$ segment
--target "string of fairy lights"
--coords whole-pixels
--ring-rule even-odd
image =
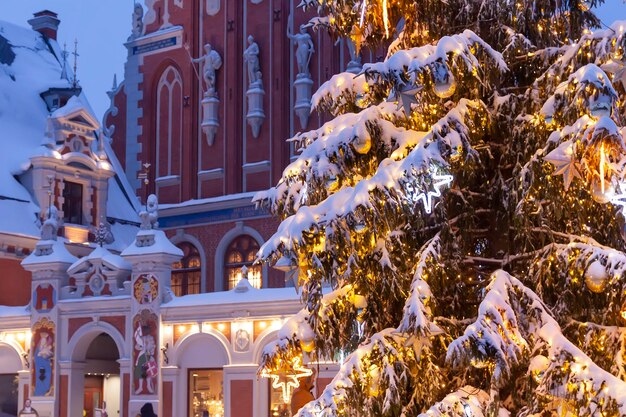
[[[624,173],[626,150],[621,130],[623,103],[620,97],[626,87],[626,72],[624,62],[624,29],[616,26],[607,42],[581,27],[580,34],[566,24],[574,12],[562,9],[552,21],[550,12],[541,10],[532,30],[543,46],[558,43],[549,53],[520,43],[504,54],[509,65],[521,74],[513,91],[529,101],[522,118],[515,120],[514,140],[525,134],[522,144],[531,162],[511,169],[519,218],[526,242],[545,237],[549,244],[508,258],[492,260],[501,264],[522,265],[537,284],[537,293],[551,305],[566,299],[573,304],[571,314],[581,336],[576,344],[595,360],[614,328],[626,324],[626,303],[622,280],[626,271],[619,268],[620,251],[611,252],[589,236],[618,237],[618,216],[626,217],[626,179]],[[597,416],[620,416],[619,392],[603,382],[592,380],[593,362],[574,349],[558,351],[555,346],[567,340],[562,334],[525,341],[520,335],[509,339],[530,357],[529,384],[537,394],[537,406],[564,416],[582,415],[597,406]],[[488,74],[482,66],[463,67],[453,62],[460,54],[450,54],[448,62],[438,61],[419,74],[400,74],[402,84],[384,74],[370,75],[380,83],[355,96],[359,110],[377,104],[383,96],[404,110],[404,117],[388,116],[397,124],[415,131],[429,131],[451,108],[449,102],[461,97],[461,93],[477,93],[488,90],[490,78],[510,76]],[[451,172],[442,172],[431,166],[424,174],[432,188],[426,190],[416,177],[404,184],[405,197],[412,207],[421,206],[429,221],[441,215],[433,206],[447,188],[467,177],[463,170],[474,168],[469,153],[488,152],[486,140],[500,122],[481,106],[468,107],[459,123],[467,123],[467,137],[476,147],[460,146],[445,155]],[[350,36],[356,45],[366,44],[376,36],[387,39],[395,33],[391,21],[412,8],[397,0],[354,0],[350,15],[345,16],[335,10],[333,1],[314,1],[333,11],[329,20],[337,35]],[[320,345],[335,347],[331,341],[301,340],[295,338],[265,359],[260,376],[270,378],[275,387],[281,387],[285,401],[303,376],[305,356],[315,354]],[[323,252],[337,251],[339,264],[350,259],[334,238],[325,237],[322,227],[296,249],[300,279],[306,295],[313,293],[327,271]],[[361,370],[364,376],[350,375],[364,396],[381,399],[386,389],[382,363],[399,359],[385,354],[361,354]],[[424,257],[421,279],[436,292],[446,291],[440,288],[461,281],[468,286],[478,277],[460,269],[448,268],[435,252]],[[359,341],[367,340],[375,334],[368,311],[376,307],[364,290],[352,293],[364,299],[357,315],[354,301],[340,297],[311,314],[332,310],[339,318],[359,316]],[[358,166],[358,175],[332,179],[333,186],[318,190],[308,183],[307,204],[315,205],[344,186],[352,186],[376,169],[377,163]],[[370,219],[350,224],[360,257],[371,254],[377,246]],[[585,290],[606,309],[604,325],[576,320],[585,317],[588,321],[593,311],[575,291]],[[510,317],[483,317],[485,324],[501,334],[516,326]],[[495,370],[495,359],[471,359],[470,365],[492,376]],[[329,328],[337,324],[317,316],[315,331],[324,335],[333,334]],[[434,35],[425,24],[416,36],[404,36],[403,42],[418,42]],[[443,378],[431,387],[433,398],[454,386]],[[332,415],[349,415],[346,398],[336,399]],[[509,23],[523,25],[517,16],[524,16],[525,1],[515,2],[516,12]],[[422,288],[421,300],[441,312],[429,290]],[[340,98],[324,97],[319,107],[335,110]],[[417,346],[405,341],[396,347],[398,357]],[[531,297],[514,286],[508,289],[524,303]],[[456,404],[467,417],[473,413],[466,399]],[[415,249],[405,241],[399,241],[399,254]],[[392,234],[394,222],[390,222],[375,232]],[[318,402],[315,415],[325,415],[328,406]],[[407,157],[410,147],[393,155],[395,161]],[[363,155],[375,153],[377,144],[370,143]],[[431,338],[449,343],[450,336],[436,335]],[[562,328],[569,338],[575,325],[571,324]],[[581,11],[589,10],[589,2],[578,2]],[[462,220],[467,213],[460,213],[448,225]],[[473,45],[470,52],[477,55],[481,45]],[[455,335],[454,325],[443,326],[446,330]],[[369,211],[385,213],[378,205]],[[563,212],[571,214],[571,219],[563,221]],[[341,266],[337,268],[345,274],[350,267]],[[429,306],[427,319],[435,321]],[[298,181],[300,173],[293,173],[293,181]],[[557,292],[568,285],[572,290]],[[618,93],[612,88],[621,82]],[[425,358],[419,366],[428,366]]]

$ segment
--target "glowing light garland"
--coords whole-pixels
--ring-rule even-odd
[[[263,369],[261,373],[261,377],[272,379],[272,387],[276,389],[281,388],[284,403],[289,403],[292,391],[300,385],[299,379],[312,375],[313,371],[310,369],[303,366],[301,357],[296,356],[286,370],[279,371],[276,373],[270,373],[268,369]]]
[[[424,206],[426,213],[430,214],[432,210],[433,197],[441,197],[441,187],[446,186],[448,187],[453,180],[453,175],[443,175],[437,174],[433,167],[431,169],[431,173],[433,180],[433,185],[434,189],[431,191],[425,192],[415,189],[413,184],[409,183],[405,185],[409,199],[415,203],[421,200]]]

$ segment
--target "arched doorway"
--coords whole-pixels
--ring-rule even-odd
[[[88,348],[85,357],[83,409],[85,410],[85,417],[102,417],[103,413],[102,410],[106,410],[107,415],[111,417],[118,417],[120,414],[120,367],[117,361],[120,356],[115,341],[106,333],[102,332],[93,339]]]
[[[120,417],[122,413],[122,394],[120,372],[120,363],[124,363],[127,357],[125,349],[124,338],[114,326],[98,321],[83,326],[71,337],[68,348],[71,353],[70,361],[63,366],[65,373],[69,378],[67,397],[67,408],[69,416],[78,416],[97,417],[103,415],[102,410],[106,410],[106,414],[110,417]]]
[[[7,417],[17,416],[18,412],[19,385],[18,372],[23,369],[22,362],[19,353],[13,346],[4,343],[0,343],[0,416]]]

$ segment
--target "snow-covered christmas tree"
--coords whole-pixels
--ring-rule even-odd
[[[256,195],[256,201],[284,219],[274,236],[261,247],[259,258],[289,272],[301,291],[305,308],[282,327],[277,341],[265,349],[260,374],[294,382],[304,360],[339,360],[341,370],[319,397],[304,407],[298,416],[626,416],[626,240],[623,208],[626,212],[626,130],[622,128],[626,103],[626,21],[601,30],[592,9],[603,0],[303,0],[304,7],[316,7],[320,17],[311,20],[319,29],[352,39],[357,48],[389,46],[385,61],[364,65],[361,74],[339,73],[321,87],[314,97],[314,107],[335,117],[320,128],[291,138],[300,153],[274,188]]]

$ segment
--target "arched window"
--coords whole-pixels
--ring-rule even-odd
[[[224,261],[225,286],[229,290],[234,288],[242,277],[242,267],[245,266],[248,268],[247,276],[251,285],[256,288],[261,288],[262,282],[262,268],[260,264],[252,265],[256,257],[256,254],[260,247],[256,240],[248,235],[240,235],[231,242],[226,251]]]
[[[156,177],[166,177],[180,174],[181,147],[182,141],[182,116],[183,102],[182,79],[178,71],[173,67],[168,67],[161,76],[157,87],[156,118],[156,172]]]
[[[201,259],[197,248],[189,242],[183,242],[177,245],[183,252],[183,257],[179,262],[175,262],[172,266],[171,281],[171,289],[176,296],[180,296],[190,294],[196,294],[200,293],[201,283]]]

